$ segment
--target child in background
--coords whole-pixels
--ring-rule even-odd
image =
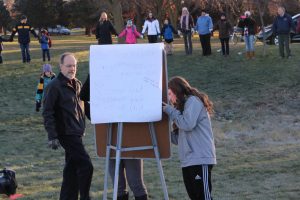
[[[3,41],[7,42],[10,40],[3,38],[1,35],[0,37],[0,64],[4,63],[3,62],[2,55],[3,46],[2,42],[5,42]]]
[[[172,55],[173,53],[173,33],[176,34],[177,34],[177,32],[174,28],[170,23],[168,19],[165,19],[164,21],[164,25],[162,29],[161,34],[164,38],[165,42],[165,48],[167,55]]]
[[[134,25],[132,20],[130,19],[128,20],[127,21],[126,27],[119,35],[119,37],[124,37],[124,36],[126,37],[126,41],[124,41],[128,44],[136,44],[136,38],[138,37],[143,38],[143,36],[136,30],[136,26]]]
[[[179,157],[181,164],[184,183],[190,199],[195,200],[212,200],[211,189],[212,191],[211,176],[212,169],[216,162],[216,156],[213,132],[212,131],[210,116],[213,112],[213,104],[205,93],[202,92],[193,87],[182,77],[172,77],[168,84],[168,94],[171,105],[163,103],[163,111],[168,115],[170,120],[174,123],[178,130],[172,133],[172,142],[178,145]]]
[[[52,72],[52,68],[50,64],[44,64],[42,69],[43,71],[40,77],[39,83],[38,84],[35,98],[36,104],[36,112],[40,112],[39,111],[41,107],[41,104],[43,97],[44,90],[49,83],[49,82],[55,78],[55,74]]]
[[[49,47],[50,49],[49,44],[50,38],[48,34],[47,35],[47,31],[43,29],[41,32],[41,38],[40,40],[42,52],[43,60],[45,63],[46,57],[45,59],[47,53],[48,62],[49,60],[50,62],[50,54]]]

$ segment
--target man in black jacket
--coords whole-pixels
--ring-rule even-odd
[[[111,23],[107,18],[107,14],[104,12],[102,12],[100,18],[100,19],[96,27],[96,39],[98,40],[98,44],[112,44],[112,41],[111,34],[118,36],[118,35],[115,29]]]
[[[290,15],[285,12],[285,8],[283,7],[279,7],[278,10],[278,15],[275,19],[275,20],[273,24],[273,31],[274,35],[278,36],[279,48],[280,55],[283,59],[285,57],[284,50],[285,47],[286,49],[287,58],[290,58],[291,54],[290,47],[289,48],[290,38],[290,31],[296,27],[293,26],[295,26]]]
[[[30,31],[34,36],[34,37],[39,39],[38,35],[35,33],[34,29],[31,25],[27,23],[27,18],[24,14],[22,17],[21,15],[21,21],[13,28],[11,37],[10,38],[11,41],[13,41],[13,38],[16,33],[18,33],[18,42],[19,42],[22,54],[23,63],[28,62],[30,62],[31,58],[30,57],[29,45],[30,41]]]
[[[77,61],[75,57],[72,53],[65,53],[61,55],[60,64],[60,69],[61,71],[55,79],[50,82],[45,91],[44,100],[44,112],[43,110],[44,124],[45,128],[48,133],[49,147],[56,150],[60,144],[65,149],[65,165],[63,175],[63,179],[60,196],[60,200],[78,200],[78,191],[80,194],[80,200],[90,200],[89,193],[91,182],[92,181],[93,167],[91,160],[83,145],[82,139],[85,129],[85,121],[84,102],[80,100],[79,96],[81,89],[81,82],[75,78],[77,67]]]

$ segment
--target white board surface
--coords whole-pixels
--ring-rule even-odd
[[[91,121],[93,124],[119,122],[149,122],[160,121],[162,117],[162,52],[164,47],[162,43],[154,44],[132,44],[94,45],[90,46],[90,93],[91,115]]]

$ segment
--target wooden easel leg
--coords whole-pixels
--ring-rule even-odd
[[[114,187],[113,200],[117,200],[118,187],[119,173],[120,164],[121,150],[122,141],[123,127],[123,123],[118,123],[117,138],[116,156],[115,172],[114,183]]]
[[[103,200],[107,200],[107,196],[108,182],[109,166],[110,153],[112,137],[112,124],[111,122],[108,126],[107,136],[106,153],[105,166],[105,170],[104,187],[103,196]]]
[[[159,150],[158,149],[156,135],[154,125],[153,123],[149,123],[149,126],[151,138],[154,150],[156,160],[160,176],[160,178],[164,194],[164,198],[165,200],[169,200],[167,189],[167,188],[164,175],[162,166],[160,158]]]

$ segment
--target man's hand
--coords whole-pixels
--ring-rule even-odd
[[[41,107],[41,101],[37,100],[36,103],[36,112],[39,112]]]
[[[58,139],[54,139],[49,141],[48,142],[48,148],[50,148],[54,150],[57,150],[60,146],[59,140]]]

